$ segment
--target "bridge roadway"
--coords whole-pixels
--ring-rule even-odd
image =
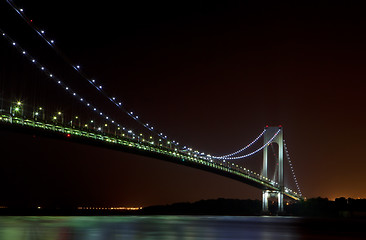
[[[4,114],[0,116],[0,129],[4,130],[30,134],[35,134],[67,141],[74,142],[131,153],[154,158],[171,162],[207,171],[239,181],[263,190],[268,190],[279,191],[278,183],[264,177],[259,174],[230,162],[212,159],[206,156],[200,156],[190,152],[185,152],[178,149],[172,149],[167,147],[159,146],[153,143],[147,141],[143,142],[128,138],[84,129],[80,129],[36,121],[32,119],[25,119]],[[293,199],[297,200],[302,199],[300,195],[290,189],[285,187],[283,194]]]

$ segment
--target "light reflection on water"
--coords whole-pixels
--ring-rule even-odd
[[[269,240],[304,239],[303,233],[299,232],[298,218],[280,217],[256,217],[202,216],[144,216],[82,217],[0,217],[0,240],[112,240],[122,239],[141,240],[145,239],[152,240],[182,240],[221,239],[255,239]],[[318,235],[314,236],[308,235],[305,239],[317,239]]]

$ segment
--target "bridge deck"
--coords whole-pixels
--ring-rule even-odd
[[[0,129],[7,130],[16,131],[24,133],[41,135],[58,139],[96,146],[150,157],[204,170],[224,176],[242,182],[260,189],[279,191],[278,184],[270,179],[264,177],[259,174],[229,162],[225,162],[196,155],[190,152],[185,152],[178,150],[156,145],[146,141],[143,142],[128,138],[114,135],[109,135],[87,129],[79,129],[37,121],[30,119],[25,119],[4,114],[0,116]],[[285,188],[283,193],[287,196],[296,200],[302,199],[297,193],[287,188]]]

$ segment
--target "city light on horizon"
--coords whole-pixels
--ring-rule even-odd
[[[79,207],[76,209],[81,210],[107,210],[111,211],[111,210],[128,211],[136,211],[141,210],[144,208],[142,207]]]

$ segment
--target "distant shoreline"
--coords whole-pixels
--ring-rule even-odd
[[[161,215],[205,215],[228,216],[246,216],[277,215],[277,205],[275,202],[270,204],[268,213],[263,214],[261,210],[261,200],[250,200],[228,199],[218,198],[220,199],[201,200],[193,203],[187,202],[176,203],[167,205],[159,205],[146,207],[142,208],[138,207],[130,208],[109,208],[89,207],[49,208],[37,207],[34,208],[0,207],[0,216],[128,216]],[[310,217],[329,217],[352,218],[366,218],[366,199],[353,199],[337,198],[334,202],[325,198],[313,198],[305,201],[293,202],[286,202],[285,207],[285,212],[279,215],[289,216]]]

